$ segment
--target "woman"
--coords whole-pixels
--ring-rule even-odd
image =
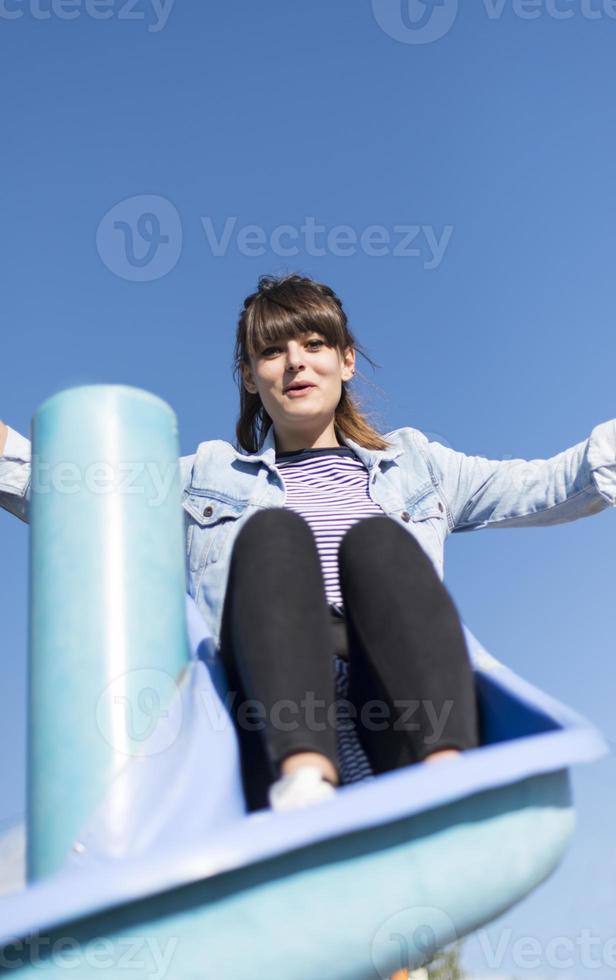
[[[240,414],[236,429],[238,451],[226,456],[206,443],[185,464],[189,515],[197,518],[197,499],[219,525],[227,519],[228,529],[207,545],[208,531],[193,524],[192,590],[212,625],[238,707],[234,713],[241,749],[243,776],[249,809],[289,809],[331,797],[335,787],[409,764],[444,760],[479,744],[479,723],[472,676],[459,616],[442,582],[444,540],[449,532],[485,527],[546,525],[594,513],[614,502],[615,422],[597,426],[590,439],[547,461],[494,461],[455,453],[408,427],[382,437],[363,415],[349,391],[358,347],[340,301],[331,288],[305,277],[291,275],[279,278],[261,277],[257,291],[246,298],[237,329],[234,368],[240,391]],[[264,711],[258,733],[249,726],[241,712],[251,699]],[[319,719],[309,712],[310,695],[324,707]]]
[[[238,446],[250,454],[262,448],[267,435],[284,488],[284,501],[252,516],[235,539],[226,591],[221,632],[221,656],[240,706],[252,698],[262,705],[267,719],[259,738],[242,727],[235,712],[249,806],[257,809],[268,802],[275,809],[288,809],[332,797],[335,787],[415,762],[445,759],[478,744],[478,724],[472,675],[459,617],[431,562],[414,537],[405,532],[370,495],[368,469],[347,440],[372,450],[395,449],[369,424],[347,389],[355,370],[356,344],[340,302],[329,287],[293,274],[280,279],[261,277],[257,292],[246,298],[236,337],[235,374],[240,383],[240,415],[236,428]],[[321,720],[308,717],[307,691],[322,705]],[[289,726],[272,722],[276,704],[288,707]],[[410,520],[402,508],[401,522]]]
[[[408,426],[382,436],[369,424],[350,392],[358,347],[338,296],[327,286],[296,274],[279,278],[262,277],[241,311],[236,337],[235,373],[240,386],[240,415],[236,429],[238,448],[219,440],[202,443],[195,454],[180,460],[186,525],[188,586],[212,632],[228,675],[231,712],[237,728],[247,809],[292,809],[332,797],[335,787],[406,765],[444,760],[480,744],[480,729],[472,675],[460,620],[442,580],[444,543],[448,533],[479,528],[550,525],[595,513],[616,502],[616,422],[596,425],[588,439],[547,460],[495,461],[454,452]],[[0,505],[27,520],[29,493],[29,444],[2,424],[0,436]],[[256,706],[260,718],[246,716]]]

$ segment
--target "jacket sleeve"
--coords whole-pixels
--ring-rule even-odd
[[[3,454],[0,458],[0,507],[4,508],[25,522],[29,521],[29,511],[31,487],[31,446],[29,441],[14,430],[7,426],[7,436]]]
[[[550,458],[529,460],[519,459],[497,461],[478,456],[468,456],[422,437],[420,443],[428,464],[441,487],[448,510],[448,521],[452,532],[473,530],[481,528],[546,526],[571,521],[594,514],[616,503],[616,419],[596,425],[587,439]]]
[[[25,522],[29,521],[31,493],[31,442],[7,425],[7,436],[3,455],[0,456],[0,506],[18,517]],[[190,482],[195,454],[179,458],[181,488],[185,489]]]
[[[192,477],[193,466],[196,454],[186,456],[182,456],[179,458],[180,480],[182,491],[186,491],[190,484]]]

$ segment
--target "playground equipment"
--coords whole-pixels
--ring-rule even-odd
[[[379,980],[406,966],[419,967],[433,952],[485,924],[525,896],[555,869],[566,847],[574,822],[567,768],[602,756],[607,749],[601,735],[584,719],[535,688],[490,656],[465,627],[480,706],[482,747],[435,766],[411,766],[340,788],[333,800],[290,813],[245,810],[235,732],[225,705],[226,679],[213,640],[193,600],[185,594],[184,538],[175,415],[165,403],[149,393],[122,386],[87,386],[58,393],[42,405],[34,417],[31,517],[30,735],[28,761],[28,886],[0,899],[0,969],[20,977],[65,977],[68,965],[80,980],[125,977],[131,956],[141,964],[138,975],[169,980],[257,978]]]

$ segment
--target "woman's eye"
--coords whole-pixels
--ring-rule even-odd
[[[271,347],[264,348],[261,352],[261,356],[266,357],[281,350],[280,346],[269,346]],[[315,344],[317,349],[325,345],[325,341],[318,339],[314,339],[306,342],[306,346],[310,347],[314,347]]]

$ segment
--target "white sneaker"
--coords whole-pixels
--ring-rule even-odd
[[[322,776],[320,769],[312,764],[298,767],[294,772],[287,774],[271,785],[268,792],[269,802],[272,809],[276,811],[285,811],[297,809],[329,799],[335,796],[336,788]]]

